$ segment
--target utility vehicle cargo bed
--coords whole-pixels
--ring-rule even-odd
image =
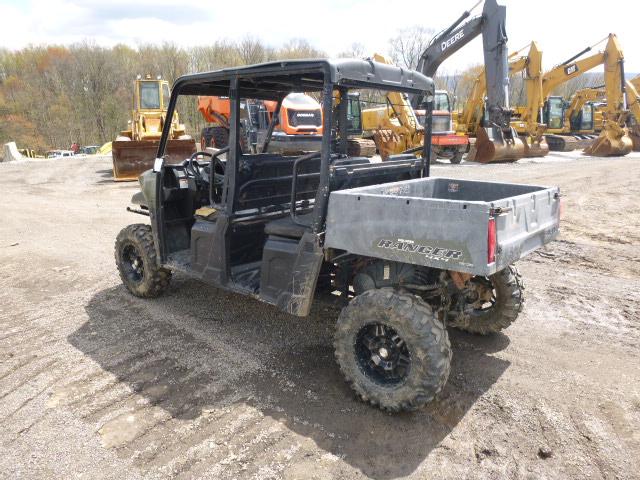
[[[559,232],[560,197],[558,188],[515,184],[430,177],[387,184],[336,191],[330,194],[326,227],[325,247],[345,250],[351,253],[402,262],[481,275],[490,275],[508,266],[532,251],[555,239]],[[495,221],[495,249],[491,248],[492,225]]]

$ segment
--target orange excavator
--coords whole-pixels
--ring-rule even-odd
[[[301,152],[320,150],[323,130],[323,118],[320,104],[313,98],[302,93],[291,93],[280,102],[245,99],[241,105],[241,145],[245,153],[260,153],[268,149],[271,153],[294,154]],[[208,124],[202,131],[200,143],[202,151],[208,147],[221,148],[227,146],[229,137],[230,102],[227,97],[201,96],[198,100],[198,109]]]
[[[168,82],[159,78],[153,79],[147,74],[144,79],[139,75],[135,81],[134,88],[132,116],[127,130],[120,132],[119,136],[112,142],[113,176],[116,181],[135,181],[141,173],[151,168],[156,157],[158,147],[167,112],[170,94]],[[185,133],[185,126],[180,124],[176,113],[173,117],[167,149],[166,161],[169,163],[182,161],[197,150],[193,138]]]

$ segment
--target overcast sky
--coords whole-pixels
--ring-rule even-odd
[[[332,0],[311,2],[282,2],[263,0],[210,1],[194,0],[175,1],[159,0],[0,0],[0,46],[15,49],[31,44],[67,44],[88,40],[107,47],[121,42],[131,46],[168,41],[184,46],[203,45],[222,38],[239,39],[249,34],[277,47],[292,38],[305,38],[314,46],[334,55],[349,48],[353,42],[364,44],[367,54],[386,50],[389,38],[400,28],[417,25],[440,30],[452,23],[463,11],[473,6],[476,0],[448,0],[444,2],[431,2],[427,0]],[[605,37],[610,32],[618,35],[625,53],[626,72],[640,72],[640,19],[635,0],[582,1],[538,0],[527,2],[520,0],[501,0],[508,8],[508,33],[511,50],[519,49],[532,40],[537,40],[544,52],[545,68],[549,68]],[[444,71],[453,72],[482,61],[481,43],[476,40],[441,66]]]

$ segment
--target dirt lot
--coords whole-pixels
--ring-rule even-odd
[[[143,219],[124,210],[137,186],[111,182],[108,159],[72,159],[0,164],[1,219],[0,236],[0,478],[317,478],[439,478],[621,479],[640,478],[640,186],[640,154],[624,159],[590,159],[566,154],[552,159],[493,166],[435,165],[434,175],[560,185],[565,196],[561,241],[519,263],[527,287],[525,308],[518,321],[502,335],[486,338],[451,332],[454,353],[451,377],[440,399],[418,413],[390,416],[356,401],[341,377],[332,357],[331,334],[337,311],[332,305],[316,305],[310,319],[297,319],[262,304],[175,275],[168,295],[153,301],[129,296],[117,278],[112,251],[117,232],[125,225]]]

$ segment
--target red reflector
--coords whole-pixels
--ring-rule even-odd
[[[494,263],[495,261],[496,248],[497,240],[495,219],[490,217],[488,225],[488,241],[487,245],[488,249],[487,254],[488,264]]]

